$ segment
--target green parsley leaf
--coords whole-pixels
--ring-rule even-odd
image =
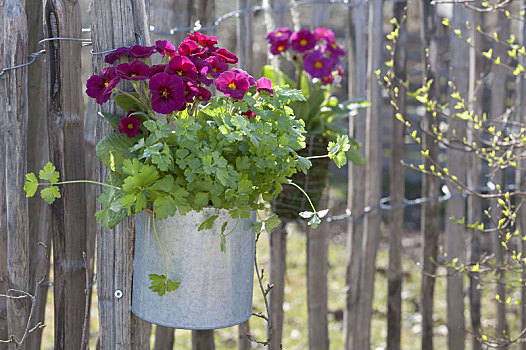
[[[49,161],[39,173],[39,176],[41,180],[46,180],[54,184],[58,182],[59,176],[60,175],[58,171],[55,171],[56,169],[54,165],[50,162]]]
[[[34,173],[29,173],[27,174],[26,175],[26,179],[27,179],[24,185],[24,190],[26,193],[26,197],[33,197],[35,194],[38,188],[38,181]]]
[[[49,204],[50,204],[54,203],[55,199],[61,198],[61,195],[58,187],[56,186],[50,186],[41,190],[41,197]]]
[[[279,218],[276,214],[273,214],[273,215],[266,219],[265,222],[265,229],[268,233],[272,233],[280,224],[281,222]]]
[[[170,292],[179,288],[180,282],[176,282],[169,279],[164,275],[150,274],[149,277],[151,281],[151,285],[149,287],[151,290],[161,296],[165,295],[166,292]]]
[[[200,225],[198,229],[198,231],[206,230],[208,229],[212,229],[213,225],[215,221],[218,217],[218,215],[213,215],[207,219],[202,223]]]

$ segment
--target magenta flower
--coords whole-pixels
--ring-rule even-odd
[[[113,65],[116,61],[120,60],[123,56],[127,55],[129,51],[129,47],[122,47],[115,50],[107,55],[106,56],[104,60],[107,63]]]
[[[282,53],[283,52],[287,51],[290,45],[290,42],[287,40],[284,40],[280,41],[276,41],[271,44],[270,51],[273,55],[278,55]]]
[[[189,81],[184,81],[185,85],[185,101],[188,103],[192,103],[194,102],[194,98],[199,95],[199,89],[197,84],[193,82]]]
[[[217,89],[222,92],[228,97],[232,97],[238,99],[242,99],[244,95],[248,90],[250,86],[249,83],[248,78],[242,74],[237,74],[230,71],[226,71],[221,74],[217,79],[215,83]]]
[[[138,116],[136,115],[130,115],[132,116],[123,117],[120,122],[118,126],[120,132],[126,134],[126,136],[130,137],[134,137],[138,135],[140,130],[140,120]]]
[[[255,79],[248,73],[242,69],[236,68],[235,67],[231,69],[231,72],[233,72],[237,74],[240,74],[248,78],[249,86],[253,86],[256,85]]]
[[[313,33],[307,29],[303,29],[298,32],[293,33],[290,37],[291,43],[292,48],[299,53],[302,53],[311,49],[316,45],[316,39]]]
[[[337,67],[337,71],[339,75],[343,78],[344,76],[344,72],[343,68],[339,65]]]
[[[120,77],[116,75],[116,71],[115,67],[108,67],[102,69],[100,75],[94,75],[88,79],[86,86],[87,87],[86,92],[89,97],[95,98],[97,103],[102,105],[110,99],[112,91],[120,81]]]
[[[211,98],[211,92],[206,88],[202,86],[200,86],[198,87],[199,91],[198,95],[196,97],[198,100],[203,101],[205,102],[210,100]]]
[[[334,41],[334,35],[333,31],[327,28],[321,27],[319,27],[314,30],[314,34],[317,40],[321,41],[322,40],[326,40],[332,42]]]
[[[315,78],[322,78],[327,76],[331,74],[333,70],[337,63],[334,59],[324,56],[321,51],[315,50],[304,57],[303,65],[305,71]]]
[[[166,64],[161,64],[157,65],[152,65],[150,68],[150,76],[152,76],[158,73],[164,72],[166,69],[168,65]]]
[[[152,97],[152,108],[155,112],[163,114],[168,114],[174,111],[179,110],[185,106],[185,85],[182,79],[178,76],[162,72],[152,76],[149,82],[149,86]]]
[[[269,92],[271,96],[273,96],[273,92],[272,83],[270,79],[263,77],[257,81],[257,92],[259,92],[262,90]]]
[[[146,47],[146,46],[135,45],[135,46],[130,47],[128,54],[130,58],[147,58],[154,54],[156,50],[156,46],[150,46]]]
[[[221,58],[216,56],[212,56],[206,59],[206,61],[211,65],[211,69],[209,73],[213,78],[217,78],[222,73],[228,70],[228,64]]]
[[[200,47],[212,48],[213,46],[217,44],[217,38],[213,36],[209,36],[202,34],[198,32],[194,32],[193,34],[188,33],[188,38],[186,38],[194,41],[197,42]]]
[[[180,45],[178,49],[178,53],[181,55],[190,56],[196,56],[204,58],[208,57],[208,51],[207,49],[200,46],[199,45],[196,41],[191,40],[187,37]]]
[[[278,41],[288,41],[291,35],[291,30],[287,27],[279,27],[274,31],[269,33],[266,38],[269,43],[273,44]]]
[[[119,64],[116,68],[116,73],[122,78],[128,80],[145,80],[149,78],[151,74],[149,66],[144,62],[140,60],[135,60],[129,63],[123,63]]]
[[[334,76],[331,74],[329,74],[329,75],[322,78],[321,79],[323,85],[327,85],[332,84],[334,80]]]
[[[238,61],[238,59],[236,55],[223,48],[221,48],[212,52],[212,55],[216,56],[223,59],[226,63],[233,64],[237,63]]]
[[[346,53],[345,52],[336,42],[332,41],[328,41],[324,49],[325,52],[328,52],[330,56],[336,59],[338,59],[338,56],[345,56]]]
[[[242,113],[242,115],[245,115],[248,119],[253,118],[257,117],[256,116],[254,112],[250,110],[246,110],[248,111]]]
[[[193,57],[189,57],[194,64],[197,70],[198,74],[198,76],[197,81],[208,86],[212,84],[213,80],[208,78],[208,74],[209,74],[212,68],[210,64],[207,61],[196,56],[191,56]]]
[[[171,57],[175,56],[176,52],[174,45],[170,42],[166,40],[157,40],[156,43],[155,48],[156,46],[156,51],[160,53],[163,56],[167,55]]]
[[[168,64],[168,66],[165,71],[167,73],[180,76],[183,80],[187,80],[195,82],[198,76],[196,67],[192,61],[188,57],[184,56],[177,55],[172,58]]]

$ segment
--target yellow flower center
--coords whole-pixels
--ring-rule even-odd
[[[229,83],[228,87],[233,90],[237,89],[236,88],[236,86],[234,82],[230,82],[232,83]]]
[[[284,49],[284,45],[279,45],[281,46],[278,46],[277,50],[279,51],[283,51]]]
[[[316,61],[314,65],[315,67],[315,68],[319,69],[323,67],[323,63],[320,61]]]
[[[167,90],[168,89],[164,89],[163,91],[162,89],[161,95],[162,97],[167,98],[169,94]]]
[[[335,49],[339,48],[337,47],[339,46],[335,43],[332,43],[332,47]]]
[[[309,42],[305,39],[301,39],[300,41],[300,45],[302,46],[306,46],[308,43]]]
[[[127,127],[129,128],[127,129],[131,129],[130,130],[134,128],[134,125],[131,123],[129,123]]]

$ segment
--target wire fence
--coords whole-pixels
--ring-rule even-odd
[[[154,26],[150,26],[150,32],[159,35],[171,36],[182,31],[209,31],[217,29],[222,22],[230,18],[237,18],[241,15],[250,13],[254,13],[262,11],[268,11],[274,13],[284,12],[293,8],[302,6],[318,4],[339,5],[349,8],[363,6],[370,0],[361,0],[357,2],[350,2],[346,0],[304,0],[291,3],[287,5],[277,8],[271,8],[263,6],[258,6],[229,12],[217,18],[212,25],[202,27],[199,20],[192,26],[175,27],[167,31],[162,31],[156,30]],[[31,65],[40,56],[46,53],[45,49],[28,54],[28,62],[23,63],[13,66],[3,68],[0,72],[0,78],[5,78],[5,72],[11,70],[25,67]],[[81,41],[83,47],[92,45],[91,40],[82,38],[73,38],[57,37],[55,38],[47,38],[39,41],[39,45],[43,47],[46,41],[58,40]],[[92,50],[89,52],[93,55],[108,54],[117,48],[96,52]],[[90,33],[92,28],[83,28],[81,33]],[[388,2],[405,2],[408,0],[385,0]],[[137,33],[139,44],[142,39]]]

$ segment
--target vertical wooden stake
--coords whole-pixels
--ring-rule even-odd
[[[387,337],[386,341],[388,350],[400,350],[401,332],[401,317],[402,265],[401,256],[402,248],[404,209],[401,208],[391,211],[389,229],[389,256],[388,279],[388,303],[387,326]],[[402,163],[404,152],[404,134],[405,126],[393,117],[392,122],[392,144],[390,192],[391,205],[402,205],[405,195],[405,175]],[[401,25],[394,60],[395,76],[405,82],[406,77],[407,33],[406,24],[403,20],[406,3],[394,3],[394,16]],[[399,83],[399,103],[402,113],[405,112],[405,88]]]
[[[360,302],[361,278],[363,266],[362,257],[363,229],[363,220],[357,220],[365,207],[365,200],[363,186],[365,179],[365,167],[349,164],[348,177],[348,189],[347,204],[353,214],[354,221],[348,224],[347,248],[346,283],[345,291],[346,297],[346,305],[344,313],[344,337],[345,349],[352,350],[357,330],[358,321],[358,306]],[[365,30],[366,26],[367,10],[366,4],[349,10],[349,15],[350,30],[348,49],[349,59],[348,70],[349,82],[349,99],[366,98],[367,72],[367,62],[366,58],[367,46]],[[349,119],[350,136],[361,144],[365,146],[365,111],[361,111],[357,116]]]
[[[23,189],[26,171],[28,106],[27,95],[27,67],[7,71],[1,81],[0,105],[6,105],[5,114],[1,116],[3,127],[2,138],[4,142],[5,162],[1,167],[5,174],[5,188],[6,208],[4,212],[6,216],[7,250],[7,268],[7,288],[29,291],[29,284],[28,241],[29,237],[28,210],[27,200]],[[3,34],[0,40],[0,51],[4,57],[0,66],[7,67],[16,65],[27,61],[28,47],[28,35],[27,20],[25,10],[26,0],[0,0],[0,10],[2,14],[0,24]],[[30,301],[26,299],[7,300],[7,314],[9,335],[13,335],[20,341],[25,330],[27,318],[29,313]],[[15,349],[14,344],[10,344],[9,349]],[[24,344],[22,350],[27,349]]]
[[[97,234],[97,287],[99,302],[100,338],[100,349],[105,350],[149,349],[149,343],[150,325],[134,316],[130,310],[133,263],[134,219],[131,217],[126,219],[113,230],[100,229]],[[98,52],[136,43],[136,33],[142,37],[144,45],[148,45],[150,40],[146,12],[146,2],[142,0],[114,0],[112,1],[92,1],[90,7],[91,30],[94,51]],[[96,138],[99,140],[112,131],[107,122],[98,118]],[[93,71],[98,73],[104,65],[104,55],[93,55]],[[120,113],[113,102],[109,102],[100,108],[106,112],[116,114]],[[101,165],[98,170],[98,179],[103,182],[107,172]],[[122,292],[122,297],[117,297],[117,291]]]
[[[439,207],[437,202],[427,202],[422,206],[421,223],[422,249],[422,268],[421,297],[420,304],[422,316],[422,350],[433,350],[433,306],[435,278],[433,276],[436,270],[436,266],[432,261],[436,261],[438,250],[439,222]],[[423,85],[433,79],[428,99],[439,101],[439,86],[438,82],[439,72],[438,47],[437,34],[438,19],[435,6],[431,5],[431,1],[426,0],[421,3],[422,29],[421,35],[424,46],[424,64],[425,70]],[[437,178],[432,175],[422,174],[422,197],[436,197],[439,193],[439,183]],[[429,150],[430,158],[438,160],[438,147],[431,137],[424,134],[422,138],[423,147]],[[425,113],[422,122],[422,129],[430,131],[434,120],[430,111]],[[424,158],[424,167],[429,168],[430,162]]]

